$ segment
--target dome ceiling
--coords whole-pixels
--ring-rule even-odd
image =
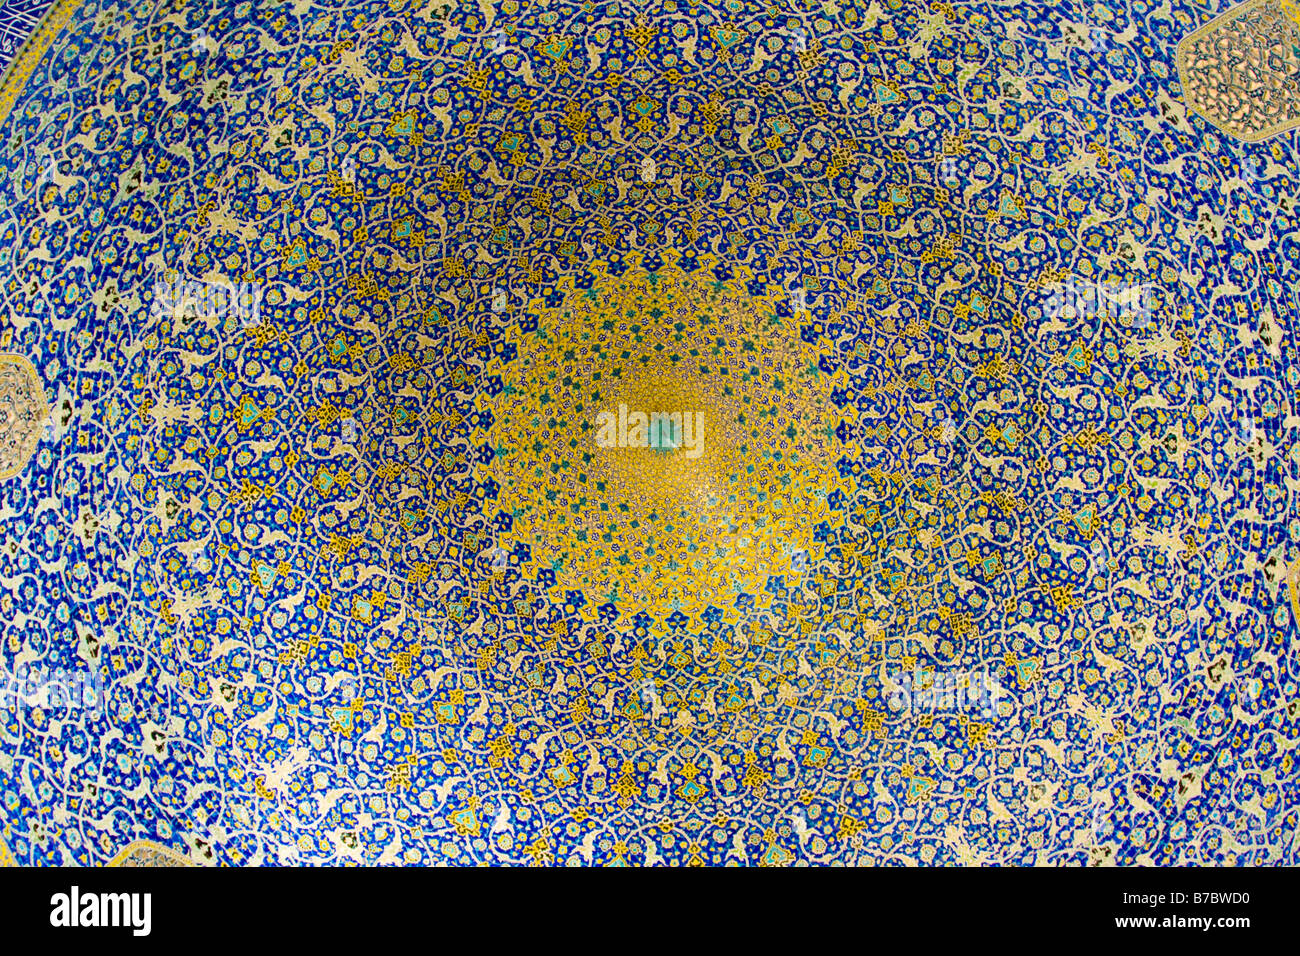
[[[1292,863],[1298,560],[1295,332],[1300,12],[1253,0],[1212,21],[1187,3],[1110,8],[1003,4],[520,3],[57,4],[1,88],[0,279],[5,293],[0,362],[0,605],[9,696],[0,712],[0,853],[20,863],[792,864],[797,863]]]

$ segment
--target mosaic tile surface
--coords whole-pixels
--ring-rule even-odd
[[[1236,82],[1230,69],[1179,77],[1178,44],[1223,11],[1176,1],[1110,8],[1016,3],[491,2],[302,3],[70,3],[10,79],[0,140],[0,350],[29,360],[44,388],[40,437],[20,473],[0,484],[0,655],[11,689],[0,713],[0,836],[17,863],[386,864],[1296,864],[1297,576],[1300,566],[1296,132],[1249,144],[1189,111],[1180,82],[1211,91]],[[701,413],[703,447],[599,443],[612,420],[622,443],[636,411]]]

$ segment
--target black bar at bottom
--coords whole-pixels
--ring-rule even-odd
[[[8,939],[75,937],[116,939],[126,946],[159,943],[277,946],[399,945],[415,937],[457,945],[498,945],[511,938],[601,947],[621,938],[665,947],[713,942],[731,947],[751,937],[761,945],[839,946],[845,931],[861,939],[923,939],[929,949],[948,940],[969,946],[981,934],[1001,942],[1182,941],[1193,933],[1221,945],[1236,945],[1260,930],[1278,935],[1291,925],[1284,911],[1294,894],[1295,872],[1281,869],[893,869],[726,873],[698,870],[673,876],[659,870],[599,876],[578,870],[544,873],[483,869],[191,869],[0,869],[0,920]]]

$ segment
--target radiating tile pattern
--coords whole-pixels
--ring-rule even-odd
[[[12,681],[0,718],[0,836],[20,864],[109,863],[142,841],[200,864],[1293,864],[1296,860],[1298,509],[1296,132],[1248,145],[1186,109],[1176,51],[1212,14],[1188,3],[1095,5],[687,2],[363,2],[94,4],[78,7],[12,92],[0,181],[1,350],[31,360],[49,410],[32,460],[0,489],[0,659]],[[598,445],[603,411],[701,412],[704,449],[631,447]]]
[[[514,557],[525,577],[553,573],[556,590],[594,595],[633,616],[666,608],[696,617],[720,598],[761,592],[770,573],[795,574],[820,547],[813,529],[833,513],[826,499],[840,483],[834,461],[845,452],[835,433],[843,418],[831,398],[836,381],[818,366],[819,349],[803,340],[780,285],[760,292],[741,282],[720,282],[711,270],[661,263],[653,273],[630,263],[636,255],[623,257],[629,267],[616,279],[609,277],[611,262],[592,265],[597,279],[588,289],[569,288],[557,309],[539,311],[537,333],[505,339],[510,347],[485,372],[503,381],[502,396],[483,406],[492,412],[486,443],[493,449],[498,506],[513,518],[509,531],[496,530],[495,570],[504,571]],[[600,413],[617,414],[690,413],[689,431],[703,430],[699,451],[596,446]]]

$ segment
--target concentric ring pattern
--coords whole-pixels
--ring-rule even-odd
[[[1295,78],[1241,79],[1244,46],[1291,69],[1295,7],[1254,0],[1213,20],[1196,5],[856,2],[219,2],[61,3],[5,81],[0,148],[0,418],[8,477],[0,486],[0,656],[9,686],[0,713],[0,838],[17,863],[804,864],[1295,864],[1300,453],[1295,336],[1300,307],[1295,110]]]

